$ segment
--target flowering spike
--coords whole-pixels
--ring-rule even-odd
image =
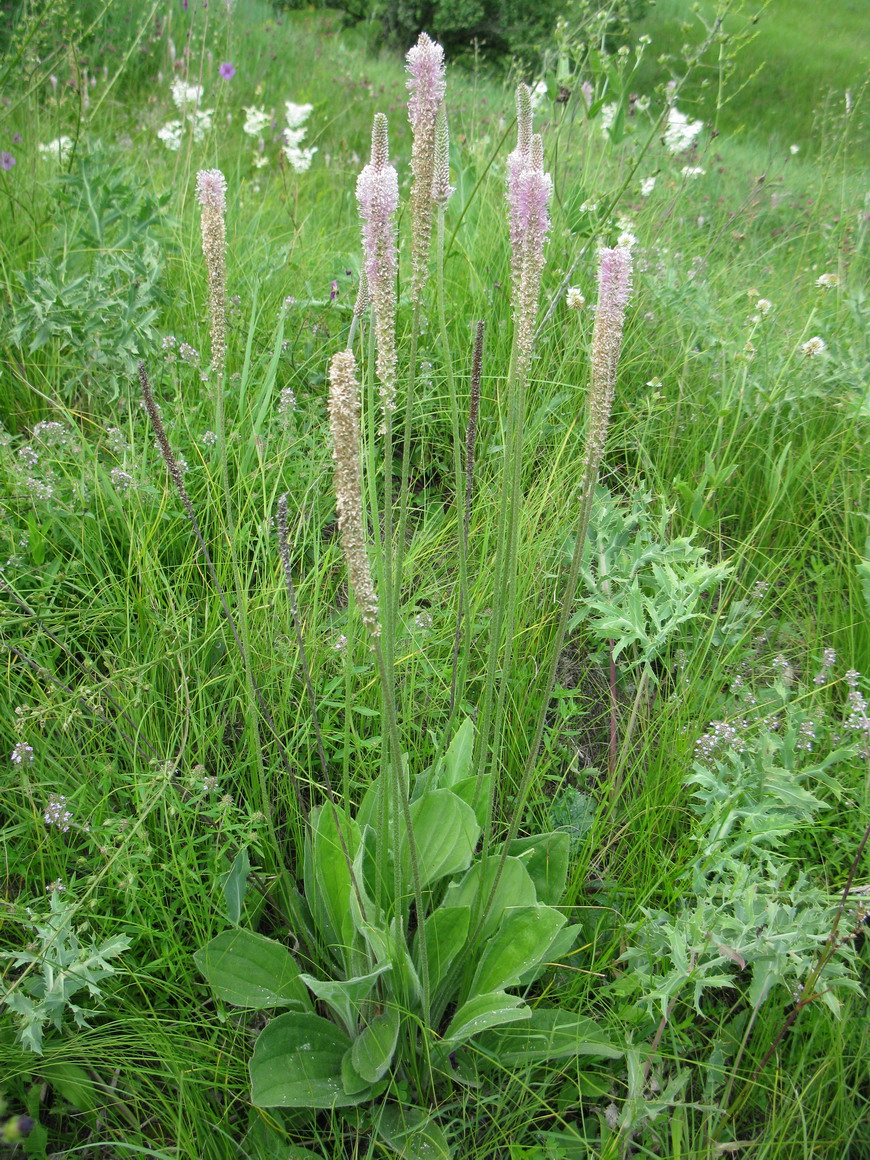
[[[377,599],[367,554],[362,501],[359,426],[359,387],[356,374],[356,362],[352,352],[348,350],[336,353],[331,360],[329,374],[330,389],[329,408],[335,466],[335,487],[341,540],[351,585],[363,622],[375,638],[380,634]]]
[[[224,369],[226,354],[226,268],[225,264],[226,242],[225,212],[227,180],[219,169],[198,171],[196,185],[197,193],[202,210],[201,226],[203,254],[206,262],[209,293],[209,308],[211,339],[211,360],[218,391]]]
[[[398,204],[398,174],[388,160],[389,149],[387,118],[379,113],[374,117],[371,162],[364,167],[358,178],[356,192],[360,210],[364,258],[364,271],[375,316],[375,333],[377,352],[376,369],[385,412],[395,410],[396,366],[395,331],[397,250],[394,217]]]
[[[432,189],[432,202],[443,209],[454,191],[449,180],[449,131],[446,110],[443,102],[438,111],[435,124],[435,148]]]
[[[631,293],[632,255],[630,246],[618,246],[611,249],[603,248],[600,252],[598,276],[598,298],[593,336],[592,357],[592,381],[589,401],[590,415],[587,443],[587,460],[597,465],[602,458],[615,391],[617,367],[621,348],[625,311]]]
[[[412,275],[410,293],[411,300],[416,304],[420,302],[427,275],[432,223],[433,186],[436,148],[436,120],[446,92],[444,49],[425,33],[421,33],[416,45],[409,50],[406,58],[409,77],[407,83],[409,94],[408,111],[413,133],[411,164],[413,179],[411,194]]]

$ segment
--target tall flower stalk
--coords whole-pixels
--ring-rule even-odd
[[[369,634],[381,684],[385,722],[390,738],[389,778],[383,778],[378,826],[382,839],[380,846],[385,855],[389,847],[385,831],[388,818],[393,820],[392,849],[398,852],[406,835],[422,953],[422,984],[425,1016],[429,1019],[429,986],[423,897],[408,794],[402,775],[402,757],[393,684],[380,642],[381,630],[377,597],[367,552],[362,490],[362,466],[359,428],[360,394],[355,357],[350,349],[335,354],[331,360],[329,376],[329,409],[335,468],[335,488],[342,548],[354,597],[362,619]],[[403,894],[400,858],[396,856],[393,861],[395,878],[394,895],[397,905]],[[394,805],[390,810],[387,798],[388,788]]]
[[[395,216],[398,205],[398,174],[389,161],[388,123],[384,115],[379,113],[374,116],[371,144],[371,159],[359,175],[356,191],[362,227],[364,292],[361,286],[358,304],[362,308],[366,295],[372,311],[375,349],[375,371],[382,408],[384,445],[383,483],[384,490],[382,551],[380,555],[382,592],[386,614],[383,646],[387,665],[391,669],[393,662],[393,626],[395,622],[392,594],[393,557],[392,434],[392,418],[395,407],[397,368],[396,339],[396,301],[397,245]],[[384,761],[389,761],[388,746],[385,747]]]
[[[632,273],[632,255],[628,245],[600,251],[598,274],[598,297],[592,343],[590,388],[588,394],[588,419],[583,461],[583,469],[573,555],[561,602],[560,617],[549,656],[533,739],[529,747],[523,773],[503,850],[488,899],[477,921],[476,929],[470,941],[472,946],[484,923],[495,895],[510,845],[517,835],[526,797],[534,777],[549,704],[555,684],[556,673],[574,603],[578,579],[588,533],[594,496],[605,446],[615,392],[626,308],[630,297]]]
[[[411,169],[413,178],[410,198],[411,208],[411,279],[409,296],[412,304],[412,318],[406,387],[402,461],[398,511],[395,570],[395,615],[397,615],[401,591],[409,496],[410,460],[417,372],[417,355],[424,291],[428,275],[433,213],[436,205],[433,182],[435,178],[437,124],[439,115],[443,116],[446,131],[446,113],[441,113],[446,89],[444,49],[424,32],[406,55],[409,122],[412,129]]]
[[[508,158],[506,190],[511,247],[512,298],[514,333],[511,363],[507,384],[506,461],[500,507],[494,581],[496,593],[480,723],[476,796],[481,795],[489,754],[499,752],[508,685],[502,677],[493,721],[496,673],[503,638],[504,644],[501,665],[503,675],[511,670],[516,609],[516,566],[521,494],[522,451],[527,377],[531,362],[546,239],[549,231],[549,202],[552,191],[552,179],[543,169],[543,139],[533,132],[531,91],[522,83],[517,88],[517,146]]]

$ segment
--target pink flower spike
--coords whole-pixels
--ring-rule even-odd
[[[407,86],[409,92],[408,113],[414,134],[420,133],[427,134],[431,133],[439,106],[444,98],[446,89],[444,51],[441,45],[422,32],[416,44],[407,52],[406,61],[409,74]]]
[[[221,171],[217,169],[211,170],[202,170],[198,172],[196,184],[197,193],[201,206],[215,209],[223,214],[226,210],[226,194],[227,184],[226,179]]]

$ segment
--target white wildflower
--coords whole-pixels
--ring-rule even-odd
[[[671,107],[668,113],[668,124],[664,136],[664,143],[667,150],[674,154],[682,152],[691,147],[704,127],[703,122],[699,120],[690,123],[688,116],[680,111],[675,107]]]
[[[811,358],[823,353],[827,349],[827,345],[821,337],[817,336],[813,336],[799,347],[802,354],[807,358]]]
[[[652,176],[642,180],[640,183],[640,192],[643,197],[648,197],[654,188],[657,180],[656,176]]]
[[[579,287],[571,287],[567,290],[565,299],[567,307],[573,310],[579,310],[585,305],[586,299]]]

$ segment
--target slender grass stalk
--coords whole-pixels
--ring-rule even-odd
[[[204,538],[194,509],[184,485],[182,472],[167,439],[158,407],[154,400],[144,361],[138,362],[138,376],[146,408],[168,472],[183,505],[213,586],[217,593],[234,642],[245,667],[250,686],[277,747],[281,761],[292,787],[301,816],[307,819],[307,810],[299,779],[289,760],[287,752],[248,660],[248,654],[236,624]],[[281,863],[279,873],[285,880],[285,896],[288,908],[300,933],[307,928],[304,919],[296,904],[294,887],[286,869]],[[266,820],[275,851],[280,848],[274,826],[267,787],[263,779],[260,786]]]
[[[464,466],[465,472],[464,501],[459,539],[461,547],[461,559],[465,565],[465,584],[460,586],[460,595],[451,668],[451,687],[448,720],[445,727],[442,748],[449,744],[457,701],[461,696],[465,685],[469,660],[469,647],[461,649],[463,622],[466,613],[468,597],[467,580],[467,560],[474,485],[475,449],[479,408],[483,350],[484,324],[482,320],[477,323],[472,359],[469,412],[466,429]],[[459,669],[460,653],[462,663]]]

